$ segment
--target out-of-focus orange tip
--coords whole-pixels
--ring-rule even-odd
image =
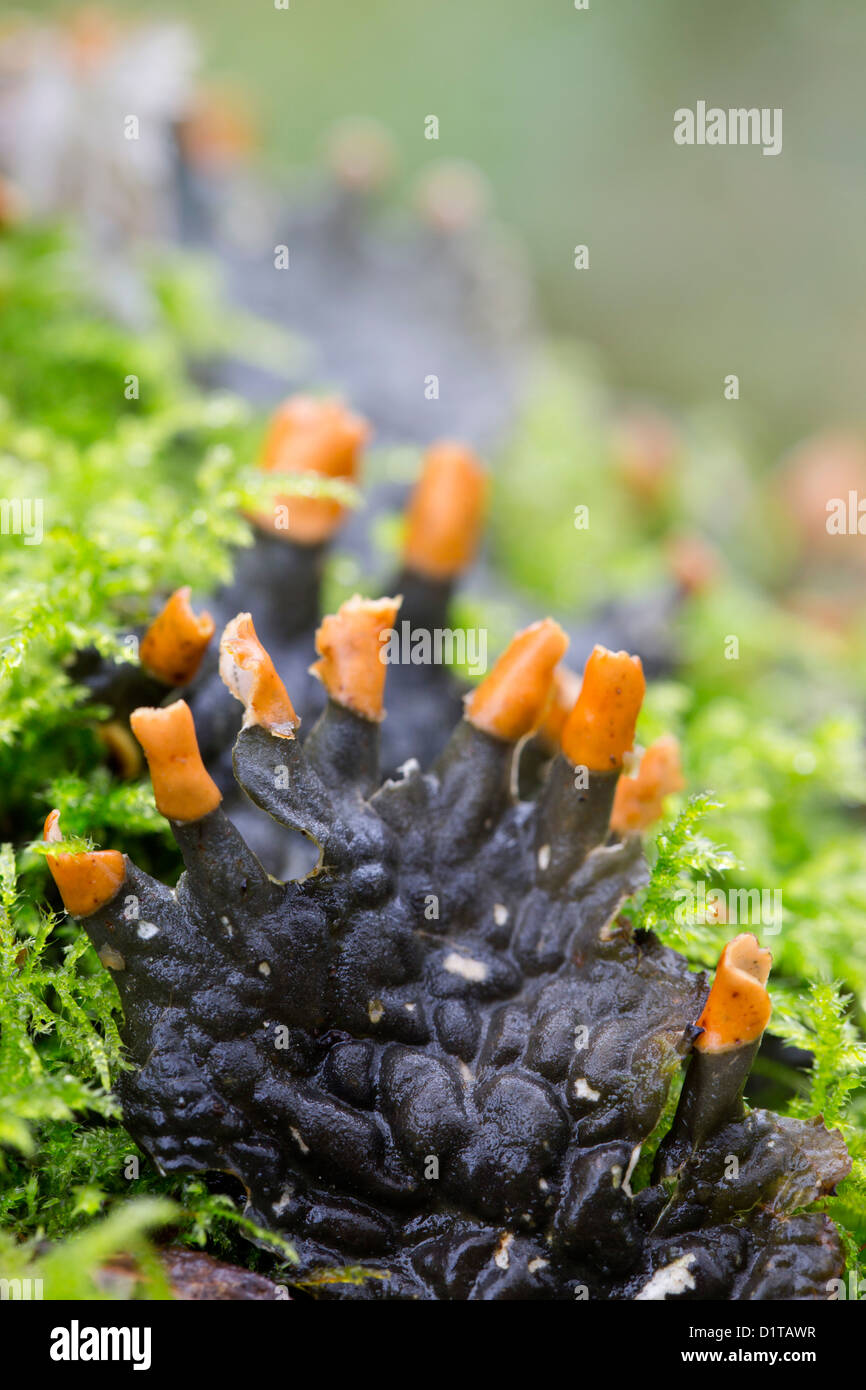
[[[328,134],[326,146],[326,160],[338,183],[344,188],[357,193],[370,193],[382,187],[393,174],[397,162],[395,144],[387,128],[377,121],[368,118],[350,117],[336,123]]]
[[[316,634],[315,643],[320,659],[309,670],[322,682],[331,699],[371,721],[378,722],[384,717],[383,701],[387,666],[386,648],[381,639],[393,629],[402,596],[371,600],[355,595],[340,606],[336,614],[325,616]]]
[[[816,556],[837,565],[866,568],[866,549],[859,527],[858,501],[866,492],[866,445],[858,433],[835,430],[804,441],[788,456],[773,479],[773,500],[789,522],[802,554],[813,565]],[[849,518],[852,493],[855,515]]]
[[[167,819],[184,822],[198,820],[218,806],[222,798],[218,788],[204,767],[198,747],[192,714],[186,702],[181,700],[161,708],[141,707],[133,712],[130,719],[132,729],[143,748],[148,762],[157,808]]]
[[[69,46],[68,50],[75,66],[84,74],[104,64],[115,50],[122,31],[121,21],[104,6],[95,4],[84,4],[76,7],[61,20],[61,25],[65,28]]]
[[[502,740],[516,742],[536,729],[548,703],[555,669],[567,649],[568,639],[561,627],[552,618],[545,618],[517,633],[490,672],[469,696],[466,705],[466,717],[475,727]]]
[[[636,776],[622,776],[617,784],[609,828],[621,834],[643,830],[659,819],[663,813],[663,803],[666,796],[682,789],[684,785],[679,744],[672,735],[665,735],[655,742],[645,751]]]
[[[667,553],[671,571],[677,583],[686,594],[694,596],[706,592],[718,578],[720,567],[719,557],[710,544],[697,535],[680,535],[672,538],[667,545]]]
[[[488,473],[482,462],[470,449],[460,443],[444,441],[431,446],[426,452],[420,478],[414,490],[408,507],[404,559],[407,568],[433,579],[447,580],[461,572],[474,560],[484,516],[488,489]]]
[[[700,1051],[714,1053],[730,1051],[755,1041],[761,1036],[771,1016],[772,1008],[766,986],[772,961],[770,951],[761,948],[754,934],[744,932],[727,944],[721,955],[711,991],[696,1025],[704,1030],[694,1045]]]
[[[489,185],[480,169],[471,162],[462,160],[441,160],[423,171],[416,184],[415,201],[420,215],[436,232],[445,235],[458,234],[481,224],[486,214],[490,199]]]
[[[277,673],[270,657],[258,638],[250,614],[241,612],[225,627],[220,646],[220,676],[231,693],[244,705],[245,713],[243,727],[258,724],[276,736],[292,738],[300,722],[284,685]]]
[[[581,686],[581,677],[568,667],[560,664],[554,672],[547,704],[544,713],[535,734],[552,753],[560,750],[563,728],[579,694]]]
[[[0,228],[15,226],[27,216],[27,201],[23,194],[14,183],[0,175]]]
[[[139,652],[141,662],[152,674],[167,684],[178,686],[186,684],[195,676],[214,631],[214,622],[208,611],[196,616],[190,605],[190,587],[181,587],[174,592],[150,626],[141,641]]]
[[[638,501],[651,504],[657,502],[665,487],[679,448],[676,433],[671,423],[663,416],[651,411],[642,411],[620,419],[614,431],[614,451],[621,478]]]
[[[576,766],[585,766],[592,772],[614,771],[621,769],[624,756],[633,747],[635,727],[645,691],[645,681],[640,658],[622,651],[612,652],[597,644],[586,663],[580,694],[565,723],[562,734],[562,752]]]
[[[125,878],[124,856],[119,851],[82,851],[77,853],[64,852],[47,856],[48,867],[60,893],[67,912],[76,917],[89,916],[109,902],[118,892]],[[59,823],[59,811],[55,809],[47,816],[44,827],[44,840],[49,843],[63,841]]]
[[[127,722],[116,719],[107,722],[99,726],[96,732],[98,737],[108,752],[111,761],[119,776],[126,780],[130,780],[139,776],[142,768],[141,749],[131,734]]]
[[[191,110],[179,124],[178,135],[182,150],[191,163],[214,171],[231,166],[247,158],[255,149],[257,142],[256,125],[245,95],[232,87],[220,86],[216,87],[202,87],[196,92]]]
[[[310,474],[353,482],[358,475],[361,451],[371,432],[370,427],[364,419],[348,410],[341,401],[298,395],[286,400],[272,416],[260,458],[262,471],[284,474]],[[305,497],[298,494],[275,494],[272,512],[257,514],[254,519],[261,527],[288,540],[304,544],[317,544],[329,538],[344,520],[346,508],[332,498]]]

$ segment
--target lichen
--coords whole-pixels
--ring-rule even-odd
[[[623,710],[619,662],[599,652],[570,721],[577,730],[604,729],[606,770],[576,767],[563,752],[554,756],[534,798],[517,801],[512,790],[522,739],[544,709],[537,679],[507,653],[487,679],[498,698],[526,715],[502,737],[473,722],[471,705],[435,764],[380,783],[376,768],[380,723],[331,698],[305,744],[258,721],[241,729],[234,746],[235,775],[245,794],[280,826],[311,838],[320,855],[315,870],[301,881],[277,882],[266,873],[220,806],[170,824],[187,867],[174,893],[128,862],[122,888],[81,921],[97,950],[109,945],[125,962],[113,976],[125,1008],[124,1037],[135,1066],[118,1080],[125,1124],[165,1174],[219,1170],[237,1175],[248,1192],[247,1218],[290,1237],[304,1272],[357,1262],[387,1277],[328,1287],[328,1295],[438,1299],[727,1297],[821,1297],[844,1265],[841,1241],[827,1217],[802,1210],[834,1189],[851,1167],[841,1136],[822,1125],[744,1109],[741,1097],[761,1028],[732,1029],[730,970],[719,975],[725,1022],[698,1051],[707,980],[650,933],[632,930],[618,910],[646,875],[639,838],[611,836],[609,822],[621,761],[633,738],[637,703]],[[687,1061],[686,1084],[648,1185],[634,1193],[630,1180],[666,1106],[673,1075]],[[739,937],[737,968],[758,949]],[[189,750],[179,776],[200,776]]]

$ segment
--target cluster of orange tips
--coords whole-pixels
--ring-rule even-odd
[[[639,657],[595,646],[581,678],[561,664],[569,639],[554,619],[546,618],[517,633],[484,680],[466,698],[465,717],[476,729],[514,744],[535,733],[542,745],[594,773],[618,774],[632,745],[646,685]],[[441,442],[428,448],[408,510],[403,555],[405,568],[434,581],[447,582],[468,565],[476,554],[488,491],[488,471],[473,452],[459,443]],[[370,600],[356,595],[323,620],[314,638],[318,659],[311,667],[333,701],[372,723],[383,719],[387,665],[382,644],[396,623],[401,597]],[[273,415],[260,462],[263,471],[354,480],[369,427],[337,401],[296,395]],[[131,715],[131,727],[148,760],[157,807],[167,818],[180,823],[198,820],[219,806],[222,795],[202,762],[190,708],[181,700],[160,708],[140,708]],[[751,935],[741,935],[726,948],[699,1024],[703,1031],[696,1045],[703,1051],[726,1051],[759,1036],[770,1014],[765,985],[771,959]],[[293,738],[300,720],[248,613],[241,613],[226,626],[220,646],[220,674],[227,688],[244,705],[244,728],[257,724],[276,737]],[[189,588],[180,588],[170,598],[141,641],[141,664],[166,685],[181,686],[194,678],[215,627],[209,614],[192,612]],[[618,835],[641,831],[662,815],[664,797],[684,786],[677,741],[664,736],[646,750],[636,774],[618,779],[610,825]],[[49,864],[69,912],[84,917],[114,894],[125,876],[123,856],[113,850],[49,855]],[[342,519],[345,509],[332,499],[284,497],[291,520],[283,535],[312,545],[328,538]],[[46,822],[45,839],[60,842],[59,815],[53,811]],[[279,530],[272,517],[257,517],[260,524]],[[671,452],[658,446],[652,456]]]
[[[448,580],[468,567],[477,552],[488,492],[488,471],[474,452],[459,442],[443,441],[431,445],[425,453],[421,473],[409,502],[403,559],[408,568],[431,579]],[[300,395],[289,398],[273,413],[258,462],[265,473],[307,475],[353,483],[359,477],[361,454],[372,430],[366,421],[346,408],[341,401]],[[271,512],[256,514],[253,519],[264,529],[301,544],[315,545],[330,539],[346,517],[346,508],[337,499],[276,493]]]
[[[559,738],[566,758],[595,772],[618,772],[631,745],[645,685],[639,658],[596,647],[588,660],[582,682],[560,665],[569,641],[556,621],[546,618],[517,633],[491,671],[466,700],[466,717],[477,729],[513,744],[543,727],[549,739]],[[356,595],[323,621],[315,637],[319,659],[312,668],[334,701],[370,721],[381,720],[387,667],[382,658],[382,637],[393,629],[401,598],[369,600]],[[147,758],[157,807],[168,819],[181,823],[199,820],[220,805],[221,793],[201,761],[191,710],[180,699],[161,708],[140,708],[131,715],[131,727]],[[747,932],[729,942],[722,954],[713,985],[697,1025],[702,1031],[695,1045],[700,1052],[725,1053],[760,1038],[772,1012],[766,987],[772,956]],[[256,723],[276,736],[293,738],[299,719],[248,614],[240,614],[226,626],[221,645],[220,673],[228,688],[245,706],[244,728]],[[647,749],[636,775],[619,779],[611,822],[611,828],[622,834],[643,829],[661,814],[663,796],[683,787],[677,740],[665,736]],[[126,874],[122,854],[110,851],[59,852],[48,856],[49,867],[69,913],[88,917],[116,894]],[[160,648],[158,637],[188,623],[188,591],[177,592],[152,628],[152,651]],[[45,822],[45,841],[62,843],[58,811],[52,811]]]

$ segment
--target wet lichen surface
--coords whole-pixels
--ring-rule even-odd
[[[136,1067],[119,1082],[126,1125],[164,1172],[220,1170],[241,1179],[254,1220],[291,1236],[304,1269],[358,1263],[385,1276],[331,1289],[332,1296],[413,1299],[821,1298],[844,1265],[839,1237],[825,1215],[801,1210],[831,1190],[850,1168],[843,1141],[821,1125],[743,1109],[742,1090],[769,1011],[764,985],[770,958],[749,935],[730,943],[708,1003],[708,980],[649,934],[633,935],[617,911],[646,874],[638,835],[611,836],[609,822],[620,768],[592,770],[559,752],[527,799],[515,799],[516,763],[551,667],[561,653],[554,624],[538,624],[520,637],[476,694],[438,761],[425,773],[414,763],[379,785],[379,721],[331,698],[303,746],[295,737],[267,655],[238,619],[223,648],[241,655],[226,681],[246,706],[234,753],[235,776],[249,799],[289,832],[301,831],[319,846],[319,865],[305,880],[281,883],[268,876],[206,786],[195,742],[183,746],[186,706],[139,712],[132,722],[150,760],[158,804],[169,817],[187,869],[173,892],[126,862],[125,881],[83,923],[123,997],[126,1042]],[[634,721],[622,715],[624,678],[643,679],[627,658],[596,650],[562,748],[630,747]],[[648,1186],[632,1190],[641,1150],[661,1118],[673,1080],[688,1059],[686,1085]],[[59,856],[58,884],[70,893],[70,874],[102,872],[102,854]]]

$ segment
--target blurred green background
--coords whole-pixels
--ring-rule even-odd
[[[866,6],[853,0],[730,0],[723,6],[687,0],[591,0],[588,12],[566,0],[292,0],[289,11],[276,10],[271,0],[175,0],[162,6],[119,0],[114,7],[138,18],[165,16],[191,20],[203,46],[207,72],[248,88],[260,120],[268,161],[284,170],[309,165],[333,121],[351,113],[378,117],[394,132],[406,182],[434,157],[471,158],[487,174],[500,216],[525,235],[546,321],[600,345],[622,390],[661,398],[674,407],[721,398],[724,374],[736,372],[741,382],[740,410],[768,448],[776,451],[825,422],[862,424],[866,326],[863,310],[866,117],[862,100],[862,55],[866,48]],[[778,158],[763,157],[759,148],[684,148],[673,145],[673,111],[701,99],[722,106],[783,107],[784,147]],[[574,244],[590,246],[590,270],[573,270]],[[439,143],[424,140],[424,116],[440,117]],[[30,0],[28,12],[67,8]]]

